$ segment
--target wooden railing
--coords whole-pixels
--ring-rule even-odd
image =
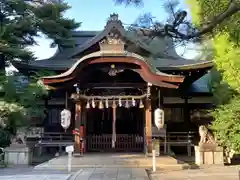
[[[41,135],[38,141],[37,146],[42,146],[55,147],[71,145],[73,144],[73,135],[69,133],[59,132],[46,132],[42,134]]]
[[[115,148],[112,148],[112,134],[104,134],[102,135],[87,135],[86,140],[86,145],[87,151],[93,151],[97,152],[102,151],[108,152],[109,151],[116,151],[143,152],[144,148],[144,137],[136,134],[117,134],[116,137]],[[163,138],[163,143],[159,143],[162,145],[166,145],[164,149],[165,153],[169,153],[172,146],[186,146],[187,148],[188,155],[191,156],[192,148],[194,146],[193,142],[193,138],[196,136],[196,132],[166,132],[166,138],[163,137],[153,136],[150,138]],[[41,135],[37,141],[35,147],[57,147],[61,148],[73,144],[73,135],[69,133],[59,132],[46,132],[41,134]]]
[[[167,135],[167,151],[170,152],[171,146],[186,146],[187,148],[188,157],[189,156],[191,156],[192,152],[192,148],[194,145],[193,140],[195,136],[196,138],[196,132],[168,132]]]
[[[127,151],[138,152],[142,152],[144,147],[144,141],[143,136],[138,135],[134,134],[129,135],[127,134],[117,134],[116,137],[116,141],[115,146],[116,147],[112,148],[112,135],[110,134],[105,134],[101,135],[88,135],[86,139],[87,141],[87,150],[90,151]]]
[[[50,147],[57,148],[60,153],[63,149],[63,147],[69,146],[74,144],[73,139],[73,135],[69,133],[61,132],[43,132],[45,133],[41,133],[40,137],[39,137],[36,139],[28,138],[27,143],[30,144],[34,144],[34,146],[31,146],[34,148],[34,152],[37,151],[36,153],[39,155],[40,155],[44,152],[43,151]]]
[[[153,134],[152,139],[160,139],[161,143],[159,144],[162,146],[164,146],[164,154],[169,154],[171,151],[171,147],[173,146],[177,146],[184,147],[184,145],[187,149],[188,156],[191,156],[192,151],[192,147],[194,146],[193,140],[195,136],[196,138],[196,132],[164,132],[159,135],[160,134]]]

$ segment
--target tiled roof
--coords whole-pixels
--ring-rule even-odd
[[[75,43],[75,48],[70,48],[58,49],[56,53],[52,57],[48,59],[38,60],[32,62],[28,64],[23,64],[20,62],[16,62],[12,64],[18,69],[39,69],[56,70],[60,70],[64,71],[72,67],[83,55],[81,55],[83,51],[89,48],[100,41],[110,33],[111,29],[118,30],[126,44],[127,45],[132,44],[138,48],[150,53],[146,56],[144,58],[151,69],[157,69],[157,71],[170,70],[191,70],[208,67],[208,68],[213,66],[213,63],[210,61],[203,61],[187,60],[183,58],[176,53],[174,45],[172,39],[167,37],[157,37],[150,40],[146,37],[137,35],[135,32],[125,30],[120,21],[118,20],[116,21],[108,21],[106,26],[103,31],[74,31],[73,36]],[[198,87],[193,82],[192,89],[202,89],[207,90],[198,85]],[[202,82],[201,77],[196,83]],[[133,53],[138,53],[133,51],[126,49]]]

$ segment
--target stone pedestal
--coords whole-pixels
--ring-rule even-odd
[[[223,165],[224,163],[223,152],[223,148],[218,146],[200,145],[202,146],[196,146],[194,147],[195,151],[195,163],[198,165],[210,165],[214,164],[219,165]]]
[[[32,161],[32,153],[29,148],[24,145],[9,145],[11,146],[4,149],[5,155],[4,160],[7,165],[30,165]]]

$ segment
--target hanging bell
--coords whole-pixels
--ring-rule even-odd
[[[106,99],[105,102],[105,107],[108,108],[109,106],[108,99]]]
[[[125,108],[129,108],[129,104],[128,100],[126,100],[125,107]]]
[[[136,106],[136,101],[133,97],[132,100],[132,106]]]
[[[144,105],[142,99],[141,101],[140,99],[139,108],[144,108]]]
[[[122,107],[122,102],[120,98],[119,97],[119,102],[118,103],[119,107]]]
[[[95,108],[96,106],[94,99],[92,101],[92,107]]]
[[[99,109],[103,109],[104,108],[102,100],[99,102]]]
[[[86,106],[86,109],[89,109],[90,108],[90,104],[88,100]]]

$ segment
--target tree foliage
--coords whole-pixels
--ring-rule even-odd
[[[72,30],[76,29],[80,25],[73,20],[63,17],[63,13],[70,8],[66,3],[44,4],[40,6],[34,6],[30,4],[23,0],[4,0],[0,2],[0,58],[5,58],[4,61],[17,59],[25,61],[29,61],[33,59],[33,53],[26,47],[36,44],[35,37],[40,36],[40,33],[53,40],[52,47],[57,45],[62,46],[74,46],[72,35]]]
[[[38,104],[43,98],[43,97],[47,95],[47,91],[44,86],[38,83],[39,76],[43,76],[46,72],[38,72],[30,77],[27,81],[20,78],[23,77],[18,75],[6,76],[3,72],[0,78],[1,85],[0,108],[0,122],[1,126],[11,130],[13,134],[15,129],[17,126],[30,125],[29,121],[33,117],[38,117],[43,119],[45,115],[44,111],[44,107],[42,107]]]
[[[192,40],[201,37],[201,40],[207,41],[208,44],[211,44],[212,54],[212,58],[216,65],[216,66],[211,72],[211,79],[210,84],[211,90],[214,96],[213,100],[216,107],[212,112],[214,120],[211,126],[219,144],[228,149],[232,149],[236,152],[240,153],[240,83],[240,63],[239,59],[240,55],[240,46],[239,42],[240,34],[240,0],[223,0],[219,1],[213,0],[186,0],[186,3],[190,6],[191,22],[186,20],[187,13],[183,10],[176,10],[174,7],[174,3],[169,6],[172,10],[173,19],[165,24],[155,23],[151,26],[142,28],[137,27],[136,30],[147,36],[168,36],[182,40]],[[118,2],[132,4],[129,2],[135,2],[130,0],[120,0]],[[184,25],[187,28],[180,28]]]
[[[240,14],[235,14],[227,19],[229,20],[223,22],[217,26],[213,30],[214,33],[210,41],[212,45],[213,49],[212,56],[214,61],[216,65],[216,69],[211,71],[212,77],[211,85],[214,98],[214,100],[216,107],[212,112],[214,119],[211,127],[219,144],[228,149],[232,149],[239,154],[240,150],[240,138],[239,134],[240,130],[240,125],[239,121],[240,113],[240,74],[239,76],[240,68],[240,63],[239,59],[240,53],[239,39],[240,31]],[[197,26],[201,26],[202,22],[212,18],[221,12],[225,12],[229,5],[230,1],[223,1],[201,0],[196,0],[192,1],[188,1],[190,4],[193,23]],[[207,39],[206,35],[204,38]]]
[[[239,95],[237,96],[232,98],[229,103],[223,105],[219,105],[212,113],[214,120],[211,127],[213,129],[214,133],[215,136],[218,141],[219,144],[229,150],[231,149],[238,153],[240,152],[240,120],[239,122],[240,116],[240,99]]]
[[[240,139],[239,135],[240,127],[239,121],[240,113],[240,108],[239,104],[240,94],[239,96],[240,88],[239,89],[240,81],[240,77],[239,73],[240,67],[239,57],[240,53],[240,48],[232,38],[231,35],[226,32],[223,32],[216,35],[213,40],[213,44],[215,48],[214,56],[214,60],[217,68],[222,76],[222,80],[218,82],[215,81],[215,86],[214,98],[218,101],[217,108],[213,110],[212,114],[215,120],[212,124],[212,126],[214,133],[218,140],[221,145],[229,149],[232,149],[237,152],[240,152]],[[226,129],[222,128],[225,127]],[[222,125],[225,124],[225,126]]]

